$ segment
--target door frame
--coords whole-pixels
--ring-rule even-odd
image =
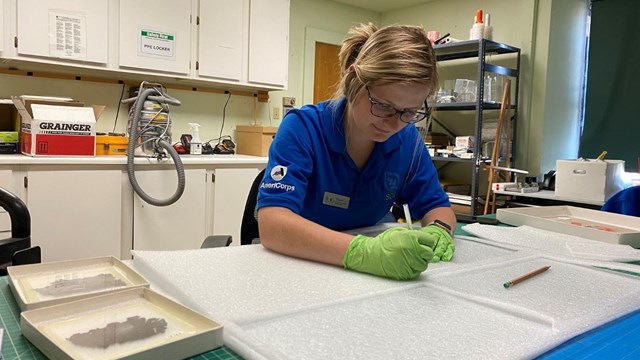
[[[320,42],[335,45],[341,45],[344,38],[345,34],[338,33],[306,26],[305,31],[305,47],[304,60],[303,83],[303,104],[313,104],[315,57],[315,46],[316,42]]]

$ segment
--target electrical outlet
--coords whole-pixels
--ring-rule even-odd
[[[280,108],[278,107],[273,107],[272,110],[272,118],[273,120],[277,120],[280,119]]]
[[[296,99],[293,97],[283,97],[283,107],[294,107],[296,104]]]

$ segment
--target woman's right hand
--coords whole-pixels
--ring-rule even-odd
[[[345,268],[357,271],[399,280],[404,280],[416,278],[427,268],[428,264],[433,258],[433,249],[436,245],[435,239],[428,234],[415,230],[411,230],[401,227],[393,227],[374,237],[359,235],[352,240],[344,257],[343,262]]]

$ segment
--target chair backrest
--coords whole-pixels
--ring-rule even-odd
[[[608,200],[606,201],[601,210],[604,211],[627,215],[640,217],[640,185],[636,186],[633,186],[620,191],[614,195]]]
[[[22,200],[12,193],[0,187],[0,207],[4,208],[10,216],[11,222],[11,238],[4,239],[0,240],[0,275],[6,275],[6,266],[19,265],[27,263],[39,263],[41,258],[39,247],[31,247],[31,240],[30,236],[31,226],[31,221],[30,214],[26,205]]]
[[[256,218],[255,210],[257,203],[257,196],[260,183],[261,183],[265,173],[265,169],[262,169],[255,178],[251,186],[246,202],[242,218],[240,235],[241,245],[245,245],[252,244],[253,240],[259,238],[259,233],[258,222]]]

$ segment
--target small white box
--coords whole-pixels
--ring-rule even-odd
[[[149,287],[149,283],[141,276],[115,257],[110,256],[92,258],[15,266],[8,267],[9,285],[21,310],[29,310],[81,299],[114,291],[119,291],[132,288]]]
[[[21,312],[20,328],[23,335],[50,359],[179,359],[188,358],[219,347],[223,345],[223,328],[220,324],[201,315],[151,290],[144,288],[135,288],[33,310]]]
[[[457,136],[455,139],[455,147],[458,148],[471,148],[475,146],[475,140],[474,136]]]
[[[605,201],[624,187],[622,176],[624,172],[624,160],[559,160],[555,163],[557,168],[556,175],[555,195],[569,198],[600,201]]]
[[[541,207],[532,207],[497,209],[497,219],[503,223],[515,226],[526,225],[537,228],[613,244],[629,245],[635,248],[640,248],[640,224],[637,217],[569,206],[545,206]]]

